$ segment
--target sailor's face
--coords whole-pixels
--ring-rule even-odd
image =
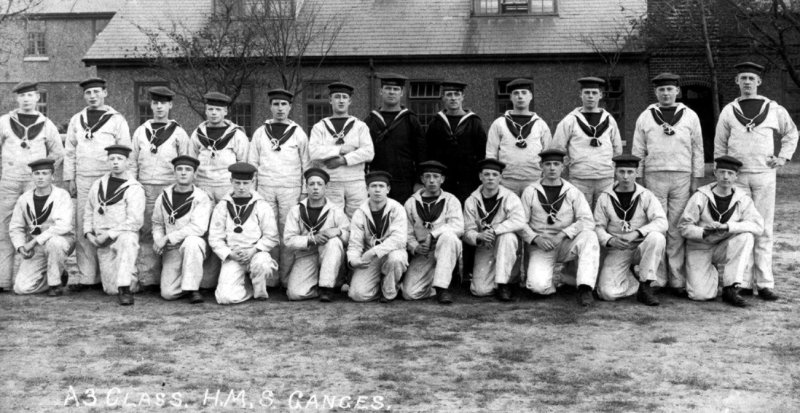
[[[36,106],[40,99],[40,94],[36,91],[27,91],[29,92],[21,93],[17,94],[16,99],[19,109],[25,111],[31,111],[36,109]]]
[[[599,105],[603,97],[602,91],[598,88],[586,88],[582,89],[581,88],[580,97],[584,108],[597,108]]]
[[[516,89],[511,92],[510,98],[515,109],[522,110],[527,110],[530,106],[533,96],[530,90],[526,89]]]
[[[655,94],[661,106],[671,106],[675,104],[678,95],[680,91],[679,87],[672,85],[663,85],[655,88]]]
[[[251,195],[251,190],[253,183],[253,179],[247,180],[235,179],[231,179],[231,182],[233,190],[233,197],[246,197]]]
[[[325,182],[322,177],[316,176],[312,176],[307,179],[306,184],[307,191],[309,200],[319,201],[325,197],[327,186]]]
[[[226,107],[220,106],[210,105],[206,104],[205,113],[207,121],[212,124],[218,124],[222,122],[225,118],[228,112]]]
[[[329,101],[332,107],[333,113],[338,115],[347,114],[351,103],[351,99],[349,94],[345,93],[338,92],[330,95]]]
[[[108,162],[112,173],[116,174],[120,174],[126,171],[128,162],[128,158],[126,156],[119,154],[109,154],[108,157]]]
[[[151,108],[153,112],[155,118],[160,119],[164,119],[168,118],[169,112],[172,108],[172,101],[157,101],[153,100],[155,101],[151,101]]]
[[[615,170],[615,177],[616,181],[626,186],[626,187],[634,184],[637,176],[637,169],[629,167],[617,167]]]
[[[455,91],[451,90],[449,91],[445,91],[442,98],[444,105],[446,109],[456,111],[461,110],[463,103],[464,97],[464,93],[461,91]]]
[[[759,75],[752,73],[739,73],[736,78],[736,82],[739,87],[742,94],[749,95],[753,95],[757,94],[757,90],[761,83],[761,78]]]
[[[96,109],[102,107],[104,104],[104,100],[107,96],[107,90],[102,87],[93,87],[85,89],[83,95],[85,101],[90,108]]]
[[[390,190],[390,186],[386,183],[381,181],[374,181],[369,184],[367,188],[370,199],[376,202],[380,202],[385,201],[387,197]]]
[[[736,181],[738,176],[737,172],[732,170],[727,169],[723,169],[717,168],[714,172],[718,186],[726,189],[733,187]]]
[[[280,99],[273,99],[270,106],[270,109],[273,119],[279,121],[285,121],[288,117],[291,109],[291,105],[288,101]]]
[[[500,172],[493,169],[485,169],[480,172],[479,178],[484,188],[488,189],[493,190],[498,188],[500,184],[502,176]]]
[[[188,165],[177,165],[174,171],[176,182],[180,185],[189,185],[193,183],[195,172],[194,168]]]
[[[32,172],[32,178],[34,185],[38,188],[45,188],[51,185],[53,180],[53,170],[49,169],[41,169]]]
[[[393,106],[399,103],[403,95],[403,88],[399,86],[387,85],[381,87],[380,91],[380,95],[384,103],[388,104]]]
[[[543,175],[546,179],[553,180],[560,178],[562,173],[564,164],[560,161],[554,160],[550,160],[541,162],[540,166],[542,167]]]
[[[421,175],[421,180],[424,186],[426,191],[430,193],[438,193],[445,179],[443,175],[439,173],[433,172],[426,172]]]

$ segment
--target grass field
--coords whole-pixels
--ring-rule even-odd
[[[776,284],[782,299],[771,304],[749,297],[752,307],[738,310],[719,301],[700,303],[663,296],[661,307],[649,308],[630,300],[613,303],[598,302],[588,309],[577,308],[573,291],[546,299],[524,300],[506,304],[459,295],[456,304],[444,308],[433,301],[356,304],[342,298],[328,306],[317,302],[292,303],[281,297],[229,307],[164,301],[152,294],[138,294],[134,307],[118,307],[116,299],[95,291],[55,298],[0,295],[0,411],[103,411],[111,409],[134,411],[338,411],[361,410],[406,411],[560,411],[639,412],[662,411],[800,412],[800,209],[800,175],[779,178],[776,224]]]

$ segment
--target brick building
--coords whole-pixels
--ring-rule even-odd
[[[416,0],[399,1],[351,0],[343,1],[295,0],[295,7],[319,6],[321,15],[337,16],[344,21],[344,26],[322,68],[313,81],[307,83],[296,100],[292,117],[307,129],[328,112],[325,83],[341,79],[357,87],[351,112],[361,118],[378,105],[378,83],[374,78],[376,72],[400,72],[411,78],[404,102],[426,122],[438,109],[440,93],[436,82],[445,79],[459,79],[471,84],[466,91],[465,105],[480,115],[486,126],[508,107],[505,83],[514,78],[525,77],[534,79],[534,110],[554,128],[560,119],[579,104],[577,78],[589,75],[608,75],[610,69],[584,39],[593,38],[603,47],[613,47],[603,43],[632,14],[645,12],[646,0],[446,0],[442,1]],[[148,106],[146,88],[161,82],[144,74],[145,59],[130,57],[146,43],[146,37],[136,25],[151,27],[168,26],[176,20],[189,30],[200,27],[213,12],[217,0],[189,1],[129,0],[85,55],[84,63],[97,67],[97,73],[109,81],[109,104],[124,114],[132,127],[146,119]],[[620,121],[626,139],[630,139],[636,116],[647,105],[650,95],[647,69],[642,48],[623,52],[610,75],[612,88],[608,94],[607,105]],[[247,90],[232,107],[231,119],[252,130],[269,115],[265,90]],[[202,119],[178,99],[173,116],[189,130]]]
[[[0,106],[5,111],[15,108],[16,104],[11,90],[15,84],[24,80],[40,82],[41,97],[40,110],[48,116],[59,126],[67,123],[70,117],[84,106],[81,91],[77,84],[81,80],[96,74],[96,68],[87,66],[81,61],[84,55],[120,7],[124,5],[124,1],[108,0],[45,0],[23,18],[11,23],[16,26],[7,31],[13,39],[8,39],[8,43],[14,45],[6,63],[0,65]]]

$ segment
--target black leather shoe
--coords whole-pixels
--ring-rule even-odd
[[[586,307],[590,306],[594,300],[592,296],[592,288],[586,285],[580,285],[578,288],[579,291],[577,299],[578,302],[581,306]]]
[[[332,300],[330,290],[329,288],[320,287],[319,290],[319,298],[321,302],[331,302]]]
[[[772,289],[768,288],[757,289],[758,293],[758,297],[766,301],[774,301],[778,299],[779,297],[778,295],[774,293]]]
[[[130,290],[130,287],[119,287],[118,296],[118,300],[120,305],[125,306],[134,305],[134,297]]]
[[[67,288],[68,288],[69,291],[74,292],[80,292],[89,290],[90,286],[86,284],[68,284]]]
[[[439,304],[445,304],[443,305],[451,304],[453,301],[452,297],[450,293],[447,289],[441,288],[436,288],[437,296],[437,300]]]
[[[511,292],[508,285],[506,284],[498,284],[497,287],[497,296],[498,300],[505,302],[508,302],[512,300],[511,293]]]
[[[199,291],[190,291],[189,294],[188,298],[190,303],[192,304],[196,304],[203,303],[204,299],[202,295]]]
[[[739,295],[738,287],[734,286],[723,287],[722,297],[723,301],[737,307],[747,307],[748,303]]]
[[[754,292],[752,288],[741,288],[738,290],[738,294],[741,296],[753,296],[754,294]]]
[[[62,290],[60,286],[49,286],[48,296],[53,297],[60,296],[63,294]]]
[[[652,289],[648,283],[639,283],[639,289],[637,293],[637,301],[638,301],[648,306],[658,306],[660,303],[653,293]]]

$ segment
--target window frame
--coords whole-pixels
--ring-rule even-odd
[[[254,121],[254,86],[249,84],[243,86],[236,100],[232,102],[228,110],[228,114],[226,118],[232,122],[244,128],[247,136],[252,136]],[[240,109],[236,107],[244,109],[244,113],[239,113]],[[246,97],[246,101],[241,100]]]
[[[46,30],[28,30],[26,33],[25,57],[48,57],[47,53]],[[30,37],[35,36],[33,39]],[[33,50],[31,47],[33,44]]]
[[[412,79],[408,81],[405,94],[406,106],[417,115],[424,130],[426,131],[429,124],[440,110],[442,110],[442,100],[441,85],[442,79]],[[436,95],[426,95],[412,96],[412,84],[426,84],[434,86],[439,93]],[[431,114],[418,110],[417,105],[420,104],[434,104],[437,110]]]
[[[624,128],[625,114],[625,76],[612,76],[604,78],[607,85],[603,93],[602,107],[612,115],[620,128]],[[618,107],[613,111],[608,109],[608,103],[614,98],[614,102],[618,102]],[[619,89],[612,89],[612,87],[615,82],[619,83]]]
[[[151,87],[160,86],[170,87],[169,82],[161,81],[136,81],[134,84],[134,91],[133,89],[136,118],[138,122],[135,127],[137,127],[153,117],[152,109],[150,106],[150,100],[146,90]],[[147,97],[146,103],[141,100],[142,96],[140,93],[140,88],[145,88],[142,90]],[[143,114],[142,111],[143,107],[145,108]]]
[[[47,89],[42,88],[40,83],[40,87],[38,91],[40,98],[36,105],[36,110],[42,114],[42,115],[47,116],[47,103],[48,93]]]
[[[306,82],[303,86],[303,103],[304,119],[306,123],[306,128],[310,130],[316,123],[332,114],[329,95],[327,91],[327,85],[336,81],[334,80],[315,80]],[[323,93],[320,98],[311,97],[310,94],[314,92],[316,87],[319,87]],[[321,111],[312,110],[312,105],[320,105]]]
[[[558,0],[472,0],[472,15],[476,17],[485,17],[542,16],[558,16]],[[526,5],[526,11],[504,11],[504,9],[516,4],[518,8],[522,3]],[[547,3],[552,3],[552,10],[545,10],[544,5]]]

